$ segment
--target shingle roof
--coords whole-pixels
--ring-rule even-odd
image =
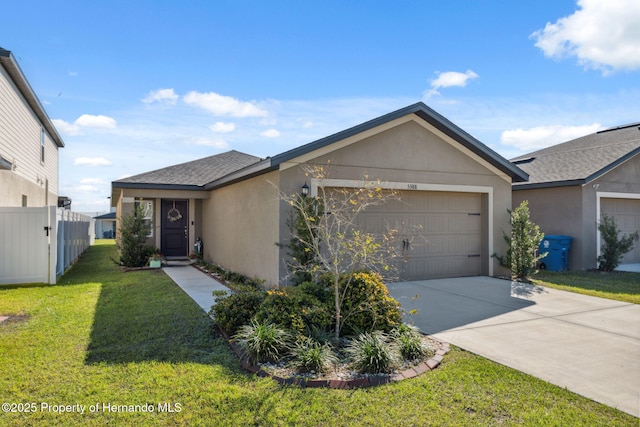
[[[102,220],[109,219],[116,219],[116,212],[110,212],[105,214],[104,214],[94,217],[94,219],[98,219]]]
[[[524,181],[528,178],[525,172],[421,102],[414,104],[348,129],[269,158],[263,159],[236,151],[232,151],[198,160],[168,167],[112,182],[112,188],[125,188],[209,190],[277,169],[283,163],[357,134],[374,128],[413,113],[430,124],[511,177],[513,182]]]
[[[114,181],[112,186],[124,188],[130,187],[143,188],[165,188],[177,186],[183,188],[191,187],[195,189],[231,173],[262,160],[258,157],[233,150],[227,152],[188,162],[167,167]]]
[[[515,182],[526,181],[527,177],[525,172],[509,161],[429,107],[421,101],[382,116],[337,133],[301,146],[266,159],[250,168],[229,175],[208,184],[204,189],[208,190],[269,171],[277,169],[281,164],[339,141],[369,130],[408,115],[413,114],[425,121],[506,174]]]
[[[640,123],[634,123],[605,130],[511,159],[518,167],[529,174],[529,182],[514,184],[514,189],[518,189],[585,184],[597,178],[623,162],[640,153]]]

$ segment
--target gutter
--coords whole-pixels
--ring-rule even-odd
[[[6,49],[0,48],[0,64],[3,66],[26,101],[43,125],[58,147],[64,147],[65,145],[62,139],[47,114],[35,93],[31,87],[12,53]]]

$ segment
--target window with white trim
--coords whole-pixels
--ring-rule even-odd
[[[143,212],[143,221],[150,225],[150,231],[147,237],[153,237],[153,200],[138,200],[134,202],[136,210],[141,204]]]

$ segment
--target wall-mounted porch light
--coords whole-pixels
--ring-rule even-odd
[[[309,187],[306,182],[304,184],[301,188],[301,194],[304,198],[305,197],[309,194]]]

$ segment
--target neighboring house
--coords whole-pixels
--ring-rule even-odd
[[[0,207],[37,207],[58,205],[58,149],[64,147],[63,142],[20,68],[11,52],[0,48]]]
[[[37,282],[52,283],[70,267],[91,243],[91,219],[69,210],[71,199],[58,196],[59,174],[59,150],[64,144],[13,55],[10,51],[0,48],[0,284],[12,284]]]
[[[115,238],[116,230],[116,212],[110,212],[105,214],[94,217],[95,223],[95,238],[100,239],[104,238],[109,239]]]
[[[286,224],[291,208],[279,199],[278,189],[289,194],[299,192],[307,182],[313,196],[320,185],[327,187],[347,187],[360,185],[365,176],[382,181],[382,188],[399,190],[402,202],[390,203],[367,212],[365,227],[367,232],[380,233],[387,223],[397,228],[405,224],[422,226],[426,242],[413,241],[400,274],[405,280],[476,275],[492,275],[499,264],[490,256],[495,252],[506,252],[502,231],[509,228],[512,183],[526,181],[527,174],[421,102],[275,156],[264,159],[233,151],[112,182],[112,204],[117,207],[118,217],[130,211],[136,203],[143,203],[154,228],[149,240],[167,256],[185,256],[192,251],[197,237],[204,241],[204,257],[229,269],[266,280],[268,285],[281,284],[288,273],[284,262],[288,250],[275,244],[288,241],[289,230]],[[322,182],[306,176],[300,165],[330,165],[330,177]]]
[[[607,215],[615,218],[620,229],[625,234],[640,230],[640,122],[605,130],[512,159],[515,164],[529,174],[529,183],[513,183],[513,207],[528,199],[532,221],[538,224],[546,235],[567,235],[573,237],[568,264],[569,269],[578,270],[596,268],[601,245],[597,225],[602,215]],[[622,263],[640,263],[640,242],[623,258]]]

